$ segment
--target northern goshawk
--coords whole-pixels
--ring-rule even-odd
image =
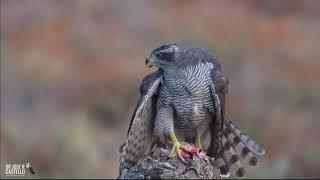
[[[242,165],[242,161],[253,166],[257,164],[257,157],[264,154],[265,150],[260,146],[251,138],[244,133],[236,124],[225,115],[225,98],[228,88],[228,80],[224,75],[222,68],[216,57],[202,48],[175,44],[162,45],[162,46],[153,50],[146,60],[146,64],[150,67],[155,65],[159,69],[145,77],[141,85],[140,90],[141,96],[132,116],[128,132],[126,141],[120,148],[120,172],[125,168],[130,168],[140,159],[150,152],[152,147],[155,142],[161,142],[166,144],[171,141],[173,145],[170,156],[177,155],[183,161],[185,160],[181,153],[192,151],[180,143],[182,141],[194,144],[203,150],[210,157],[214,157],[214,163],[220,170],[221,176],[229,176],[231,166],[235,166],[235,175],[239,176],[243,176],[245,171]]]

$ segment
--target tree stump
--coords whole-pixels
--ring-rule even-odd
[[[137,164],[129,169],[124,169],[121,173],[117,178],[120,179],[170,179],[197,179],[201,178],[206,179],[220,179],[219,170],[215,167],[212,164],[213,159],[209,158],[207,162],[204,158],[200,158],[204,153],[200,151],[199,155],[191,155],[190,158],[186,159],[186,162],[182,162],[176,155],[170,158],[168,158],[172,147],[168,146],[166,148],[160,147],[155,147],[151,154],[138,162]]]

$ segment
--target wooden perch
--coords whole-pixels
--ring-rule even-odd
[[[171,178],[176,179],[194,179],[198,178],[213,179],[220,179],[219,172],[217,168],[212,165],[212,160],[207,161],[200,157],[196,155],[190,156],[190,158],[184,163],[176,156],[168,158],[172,147],[168,146],[165,148],[159,147],[155,147],[153,151],[150,155],[145,158],[141,160],[134,166],[129,169],[124,169],[117,179],[154,179],[156,178],[167,179]]]

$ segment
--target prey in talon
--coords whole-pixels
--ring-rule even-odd
[[[181,145],[179,142],[181,149],[180,147],[180,151],[176,151],[174,151],[174,147],[172,150],[170,155],[168,156],[170,157],[174,156],[174,153],[176,152],[176,153],[181,160],[181,161],[186,162],[186,161],[194,156],[200,157],[198,158],[205,160],[208,164],[210,161],[210,157],[207,156],[200,148],[193,144],[190,144],[185,142],[181,142]]]

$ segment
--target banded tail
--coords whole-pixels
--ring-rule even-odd
[[[215,161],[215,165],[220,168],[220,173],[221,177],[229,177],[230,173],[230,169],[232,166],[235,171],[235,175],[239,177],[243,177],[245,173],[245,170],[243,166],[243,162],[251,166],[256,166],[258,162],[258,158],[257,157],[265,154],[265,150],[259,145],[251,138],[244,133],[232,120],[225,116],[225,121],[223,129],[222,142],[222,148]]]

